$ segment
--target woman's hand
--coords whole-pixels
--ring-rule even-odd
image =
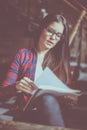
[[[78,96],[74,96],[76,95],[72,96],[64,96],[65,99],[68,105],[72,107],[76,105],[77,105],[78,101]]]
[[[24,78],[17,82],[16,85],[16,89],[20,92],[29,93],[27,94],[32,94],[32,91],[36,89],[37,89],[37,87],[34,83],[33,81],[26,77],[24,77]]]
[[[60,99],[60,103],[65,106],[68,107],[69,107],[69,106],[73,108],[75,106],[78,104],[78,96],[74,95],[69,95],[71,96],[65,95],[67,96],[62,96],[58,99]]]

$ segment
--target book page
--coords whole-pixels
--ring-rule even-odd
[[[40,89],[49,90],[57,91],[63,93],[72,93],[73,94],[80,93],[80,90],[75,90],[70,88],[66,85],[59,79],[58,78],[48,67],[46,67],[42,74],[40,76],[35,82],[35,83]]]

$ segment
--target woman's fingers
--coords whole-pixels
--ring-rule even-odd
[[[73,106],[77,104],[78,102],[78,97],[76,96],[64,96],[64,98],[67,102],[69,104]]]
[[[32,93],[32,89],[23,85],[24,84],[20,83],[16,85],[16,89],[19,91],[31,94]]]
[[[31,86],[33,90],[38,88],[34,83],[33,81],[26,77],[24,77],[24,81],[29,85]]]
[[[33,93],[31,92],[37,88],[37,87],[33,82],[33,81],[26,77],[23,78],[23,79],[17,82],[16,87],[17,90],[27,93]]]

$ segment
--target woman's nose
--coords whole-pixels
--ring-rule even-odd
[[[56,34],[52,34],[51,37],[52,39],[56,39]]]

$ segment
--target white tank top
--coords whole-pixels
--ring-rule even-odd
[[[42,64],[41,58],[38,58],[37,61],[35,74],[35,79],[33,80],[37,81],[35,80],[40,76],[43,71],[41,64]]]

